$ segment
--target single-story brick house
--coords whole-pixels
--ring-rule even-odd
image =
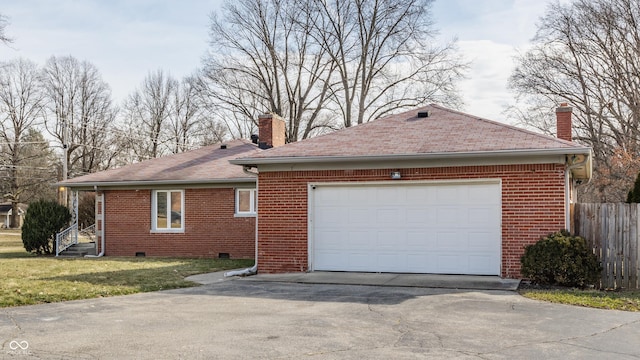
[[[257,263],[259,273],[322,271],[354,271],[498,275],[509,278],[520,277],[520,258],[526,245],[533,243],[545,234],[569,227],[569,207],[575,196],[575,186],[591,177],[591,148],[571,142],[571,109],[564,104],[557,109],[558,139],[433,105],[382,118],[365,124],[279,147],[241,155],[230,161],[258,174]]]
[[[229,159],[260,153],[264,147],[284,145],[284,121],[263,115],[259,120],[261,127],[268,127],[269,131],[275,128],[281,137],[262,138],[260,145],[247,140],[236,140],[164,157],[150,160],[67,180],[58,184],[74,191],[96,191],[96,216],[97,254],[115,256],[154,256],[255,258],[256,200],[256,175],[245,171],[239,166],[230,164]]]

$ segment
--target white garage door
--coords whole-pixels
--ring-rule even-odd
[[[312,270],[380,272],[500,275],[501,235],[500,229],[501,209],[501,187],[497,181],[473,183],[435,183],[375,185],[315,185],[310,191],[310,260]]]

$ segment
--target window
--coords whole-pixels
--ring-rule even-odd
[[[236,189],[236,216],[255,216],[257,207],[257,193],[256,189]]]
[[[183,226],[184,220],[183,210],[184,202],[183,190],[153,190],[152,205],[152,230],[159,231],[181,231],[185,228]]]

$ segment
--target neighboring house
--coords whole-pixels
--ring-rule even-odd
[[[9,228],[10,226],[12,213],[13,213],[12,209],[12,205],[9,201],[8,203],[0,203],[0,218],[2,219],[1,228]],[[18,206],[18,214],[16,227],[18,228],[22,227],[24,215],[28,205],[20,203]]]
[[[239,155],[231,162],[258,173],[258,272],[266,273],[316,271],[350,271],[497,275],[510,278],[520,277],[520,259],[525,247],[548,233],[569,227],[569,207],[575,193],[575,186],[591,177],[591,148],[571,142],[571,109],[564,104],[557,111],[558,139],[433,105],[376,120],[365,124],[269,150]],[[149,213],[148,205],[142,213]]]
[[[73,191],[96,191],[96,229],[98,253],[114,256],[154,256],[255,258],[256,176],[228,162],[234,158],[256,154],[261,151],[257,144],[244,140],[235,140],[226,143],[150,160],[67,180],[58,184],[69,188]],[[279,121],[267,116],[260,119],[262,127],[270,121]],[[275,139],[276,143],[284,144],[284,130],[282,130],[282,139]],[[259,139],[271,145],[274,139]]]

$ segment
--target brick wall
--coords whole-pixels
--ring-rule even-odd
[[[133,256],[138,252],[145,252],[147,256],[205,257],[214,258],[220,253],[229,253],[231,258],[253,258],[255,254],[255,217],[234,217],[235,205],[235,192],[233,188],[222,189],[185,189],[184,233],[151,233],[151,190],[105,190],[105,256]]]
[[[520,276],[520,257],[523,253],[525,245],[536,242],[543,235],[564,228],[564,166],[557,164],[536,164],[532,165],[470,166],[461,167],[401,169],[402,179],[394,181],[418,180],[502,178],[502,260],[501,273],[503,277],[516,278]],[[258,222],[259,226],[258,266],[261,273],[295,272],[308,270],[307,253],[307,186],[308,182],[389,181],[390,172],[398,169],[381,169],[377,170],[339,170],[317,171],[260,172],[258,199],[260,206]]]

